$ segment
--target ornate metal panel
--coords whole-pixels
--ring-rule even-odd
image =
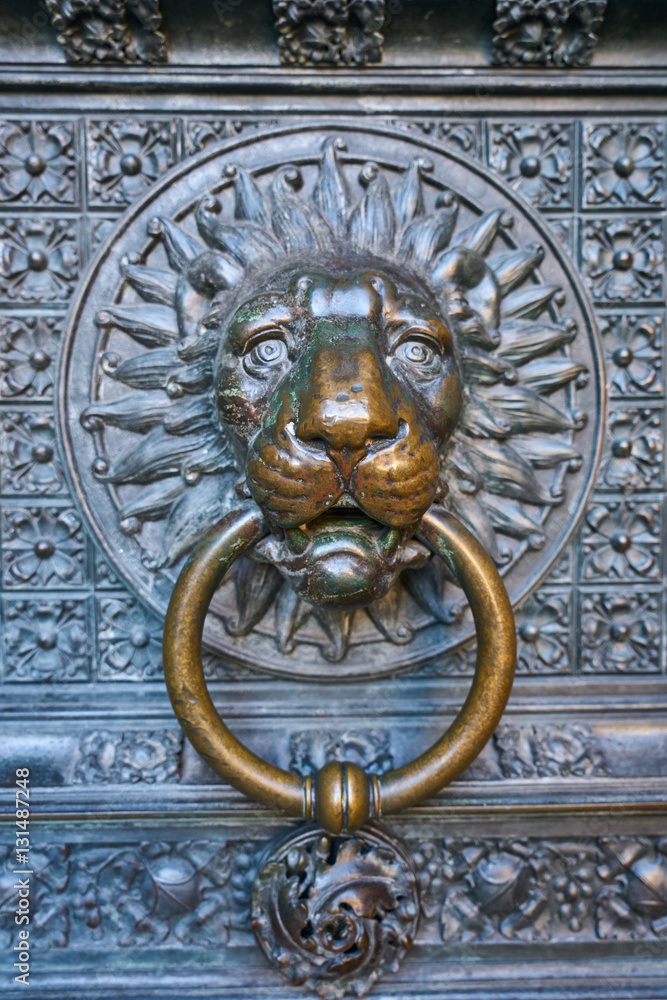
[[[667,906],[664,532],[665,98],[665,9],[653,3],[488,2],[473,12],[454,4],[219,2],[213,4],[47,3],[9,4],[0,29],[0,427],[2,782],[12,793],[0,894],[1,991],[15,992],[12,951],[18,940],[14,800],[18,768],[30,769],[30,984],[37,999],[83,995],[169,998],[336,994],[336,983],[380,997],[667,997]],[[505,304],[491,341],[466,344],[469,432],[447,469],[448,502],[492,548],[516,609],[517,677],[507,713],[477,761],[439,796],[378,828],[370,852],[349,836],[325,844],[306,831],[295,855],[278,846],[298,828],[232,790],[197,756],[172,715],[162,675],[164,610],[178,570],[211,511],[204,493],[215,467],[199,468],[210,424],[169,438],[164,469],[128,445],[163,430],[167,404],[185,410],[211,383],[173,350],[178,324],[198,316],[192,295],[181,315],[166,302],[187,269],[177,249],[190,241],[193,258],[219,249],[245,170],[269,208],[289,164],[299,169],[282,193],[294,212],[319,212],[323,147],[335,158],[351,196],[345,220],[390,205],[400,231],[437,216],[439,256],[476,246]],[[331,762],[348,762],[380,777],[402,766],[443,732],[465,698],[476,659],[471,625],[460,590],[442,576],[406,578],[400,596],[342,623],[304,611],[272,567],[248,561],[217,599],[204,666],[207,681],[232,730],[266,760],[304,779]],[[281,903],[266,872],[280,875],[283,895],[307,869],[335,891],[338,868],[353,861],[361,884],[349,890],[354,919],[334,929],[354,954],[378,924],[376,964],[329,980],[307,962],[331,930],[329,910],[312,899],[307,932],[281,940],[289,985],[255,945],[251,921],[269,956]],[[366,907],[365,885],[390,873],[399,889],[380,915]],[[263,227],[263,246],[284,244],[274,221]],[[233,504],[240,474],[231,460],[225,471]],[[410,255],[396,241],[389,256],[398,268]],[[478,228],[496,212],[490,244]]]

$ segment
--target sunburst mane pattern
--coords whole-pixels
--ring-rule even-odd
[[[376,163],[361,164],[352,182],[342,140],[329,138],[324,145],[314,185],[305,185],[302,169],[284,166],[267,181],[241,167],[225,167],[225,184],[233,186],[233,207],[206,193],[185,226],[163,216],[151,222],[148,234],[161,240],[163,266],[148,266],[140,255],[122,259],[123,288],[134,290],[98,312],[98,326],[126,334],[137,348],[126,357],[109,351],[101,357],[102,377],[130,391],[123,396],[105,393],[81,417],[84,428],[99,435],[98,457],[93,470],[98,479],[116,491],[121,529],[141,544],[143,564],[155,572],[177,565],[207,529],[238,503],[242,473],[220,426],[213,393],[214,367],[219,346],[221,321],[241,300],[262,287],[262,276],[287,259],[306,259],[322,266],[338,253],[368,255],[427,287],[452,324],[464,378],[465,402],[458,428],[441,456],[442,478],[449,488],[444,504],[471,529],[500,566],[511,564],[526,548],[539,549],[544,543],[543,524],[550,508],[563,498],[563,476],[579,468],[582,458],[573,441],[585,418],[574,409],[574,388],[586,384],[586,367],[569,356],[577,325],[558,317],[561,289],[539,279],[543,247],[516,248],[511,241],[511,219],[499,209],[460,225],[458,197],[441,188],[428,208],[425,187],[432,166],[418,157],[392,183]],[[234,574],[238,609],[225,622],[230,635],[243,635],[258,627],[274,608],[272,630],[282,654],[289,654],[306,633],[329,660],[344,658],[358,616],[367,615],[384,638],[401,645],[410,641],[413,629],[404,616],[404,591],[421,607],[423,621],[447,620],[443,570],[432,560],[424,570],[406,572],[392,592],[365,612],[325,613],[301,602],[273,566],[242,558]],[[145,524],[161,521],[165,527],[157,548],[141,539]],[[105,434],[115,441],[115,448],[104,447]]]

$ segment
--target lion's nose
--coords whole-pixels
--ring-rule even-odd
[[[342,345],[336,349],[320,350],[314,358],[309,390],[300,399],[297,433],[302,440],[322,440],[334,451],[363,449],[371,440],[378,438],[395,438],[399,429],[399,417],[391,403],[378,358],[371,350],[358,351],[350,344],[348,350]]]

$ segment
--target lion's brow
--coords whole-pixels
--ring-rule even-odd
[[[244,343],[249,339],[257,334],[273,329],[278,329],[288,324],[294,320],[294,312],[285,305],[282,309],[277,307],[269,309],[257,316],[243,320],[234,325],[234,335]]]

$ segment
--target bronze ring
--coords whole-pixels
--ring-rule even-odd
[[[164,630],[164,673],[173,708],[190,742],[207,763],[230,784],[251,797],[289,815],[316,820],[331,833],[351,832],[370,820],[401,811],[431,797],[461,773],[481,751],[498,724],[511,691],[516,661],[516,640],[513,615],[505,587],[490,557],[474,538],[456,519],[442,509],[431,509],[421,520],[416,536],[446,562],[468,598],[477,630],[478,650],[475,675],[466,701],[446,733],[414,761],[383,776],[369,775],[354,763],[328,762],[315,777],[302,778],[261,759],[234,736],[218,714],[208,691],[202,665],[202,633],[208,607],[217,587],[236,558],[265,535],[268,529],[259,509],[253,508],[232,512],[205,537],[182,570],[171,597]]]

